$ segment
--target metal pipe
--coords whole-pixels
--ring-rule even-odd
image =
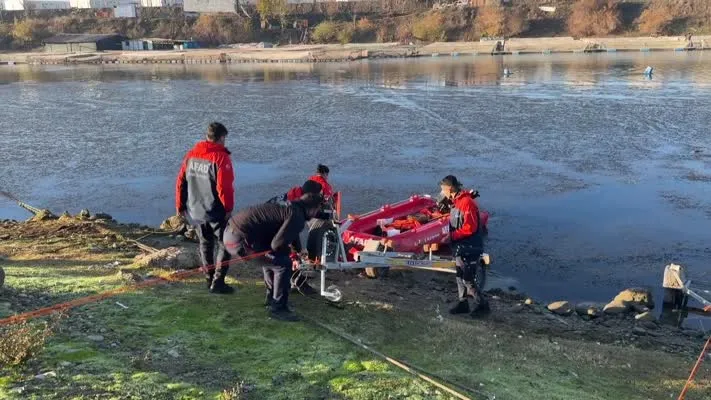
[[[394,270],[404,270],[415,269],[431,271],[451,273],[456,273],[456,269],[442,268],[431,267],[419,266],[392,266],[388,268],[390,268]],[[386,266],[382,266],[382,265],[378,267],[388,267]]]
[[[323,235],[322,242],[321,267],[322,267],[320,276],[321,276],[320,288],[320,292],[321,296],[326,296],[325,286],[326,276],[326,272],[328,261],[327,263],[328,243],[328,238],[326,234]]]
[[[472,400],[472,398],[466,395],[456,391],[438,382],[432,378],[419,371],[416,367],[406,364],[398,360],[388,356],[370,347],[344,333],[342,333],[332,328],[313,319],[304,316],[309,322],[313,323],[339,337],[385,360],[391,364],[413,375],[418,378],[423,380],[457,398],[461,400]]]

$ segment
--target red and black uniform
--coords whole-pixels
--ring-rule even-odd
[[[456,259],[456,277],[460,302],[466,301],[467,297],[473,297],[478,304],[482,304],[486,301],[483,297],[475,281],[476,266],[483,251],[483,243],[482,224],[480,223],[479,208],[471,192],[467,191],[460,191],[453,200],[453,204],[450,213],[451,243],[452,250]]]
[[[327,199],[331,198],[334,194],[333,188],[332,187],[328,182],[324,176],[319,174],[315,174],[307,179],[320,183],[322,187],[323,198]]]
[[[454,229],[451,234],[452,243],[465,243],[473,248],[477,250],[483,250],[483,238],[480,229],[480,220],[479,207],[470,191],[460,191],[454,198],[452,207],[450,211],[450,226]]]
[[[297,186],[292,188],[287,192],[279,196],[276,196],[268,200],[266,203],[286,205],[290,202],[297,200],[303,196],[304,192],[301,186]]]
[[[291,189],[286,193],[285,197],[286,201],[292,202],[297,200],[301,198],[304,194],[304,190],[302,189],[303,188],[298,186]]]
[[[229,266],[221,264],[231,259],[223,244],[222,238],[226,224],[227,216],[232,212],[234,205],[234,190],[233,186],[234,174],[230,153],[222,144],[208,141],[200,141],[186,154],[177,178],[176,187],[176,209],[179,214],[187,213],[195,224],[200,243],[200,254],[203,267],[215,265],[214,271],[205,271],[209,286],[215,283],[222,287]],[[213,256],[217,246],[217,257]]]
[[[323,236],[326,231],[334,229],[333,224],[327,216],[322,218],[315,218],[309,221],[309,231],[307,239],[307,248],[310,259],[314,259],[322,255],[322,250]],[[309,180],[317,182],[322,185],[322,193],[325,200],[327,201],[331,199],[335,200],[335,193],[332,187],[323,174],[316,174],[308,178]]]
[[[323,186],[319,183],[315,181],[311,180],[307,180],[302,186],[297,186],[292,188],[287,192],[279,196],[276,196],[268,200],[267,203],[274,203],[279,204],[286,205],[290,202],[298,200],[305,194],[310,193],[316,194],[321,193]]]
[[[176,208],[178,212],[187,211],[192,219],[197,222],[215,222],[224,221],[227,215],[234,209],[234,190],[233,186],[234,174],[230,153],[223,145],[208,141],[203,141],[196,144],[194,148],[189,151],[185,157],[178,176],[176,187]]]

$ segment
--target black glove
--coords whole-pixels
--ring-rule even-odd
[[[447,198],[443,198],[438,202],[437,207],[437,211],[442,214],[445,214],[450,212],[452,204],[451,200]]]

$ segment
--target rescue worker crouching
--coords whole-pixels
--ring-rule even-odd
[[[452,203],[450,214],[451,246],[456,264],[456,279],[458,291],[458,304],[450,310],[451,314],[469,313],[473,317],[478,317],[490,312],[489,303],[475,281],[475,275],[480,256],[483,252],[483,228],[480,222],[478,206],[471,192],[463,190],[463,186],[454,175],[447,175],[440,183],[441,190],[444,197],[450,199]],[[468,297],[473,297],[474,303],[470,309]]]
[[[270,309],[270,315],[276,319],[288,321],[299,320],[288,307],[288,298],[291,287],[292,270],[297,269],[300,262],[299,254],[302,249],[299,236],[307,221],[317,216],[321,210],[323,198],[320,194],[309,193],[286,205],[269,203],[252,206],[241,211],[230,219],[224,238],[227,250],[231,255],[243,257],[251,254],[269,251],[266,257],[271,265],[262,267],[266,289],[266,304]]]
[[[223,244],[223,235],[226,225],[234,206],[234,190],[233,186],[234,174],[230,153],[224,146],[228,132],[223,124],[213,122],[208,127],[205,141],[198,142],[185,156],[176,183],[176,210],[178,215],[183,216],[187,215],[195,226],[199,241],[199,252],[208,287],[211,293],[230,294],[235,289],[224,282],[229,268],[227,264],[230,258]]]
[[[323,186],[319,183],[313,180],[308,180],[301,186],[297,186],[280,196],[276,196],[267,201],[267,203],[286,205],[293,201],[298,200],[305,194],[322,194]],[[296,292],[300,292],[305,295],[313,295],[319,292],[308,283],[308,278],[297,271],[295,276],[292,279],[291,289]]]

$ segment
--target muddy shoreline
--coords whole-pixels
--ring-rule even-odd
[[[666,310],[665,322],[654,317],[662,306],[662,299],[655,299],[650,291],[643,289],[625,289],[644,293],[642,301],[619,305],[621,309],[608,311],[608,307],[616,305],[616,300],[602,299],[598,302],[569,303],[563,300],[549,304],[533,299],[514,286],[502,287],[501,282],[487,285],[486,292],[492,305],[490,320],[541,334],[552,334],[568,339],[583,338],[605,343],[659,346],[664,350],[674,352],[697,351],[693,344],[705,338],[705,331],[678,327],[672,321],[678,313]],[[0,267],[4,264],[12,264],[14,258],[32,256],[42,260],[42,243],[76,239],[89,244],[89,253],[120,251],[135,259],[131,265],[116,263],[95,267],[101,270],[115,270],[128,285],[156,276],[154,271],[145,276],[145,271],[194,269],[199,263],[196,238],[190,232],[184,233],[167,221],[159,228],[130,224],[122,224],[110,219],[95,219],[83,213],[74,217],[65,215],[58,219],[47,219],[43,216],[23,222],[8,220],[0,221],[0,242],[11,243],[16,240],[32,244],[29,248],[5,247],[5,252],[0,254]],[[344,293],[344,301],[348,304],[365,300],[402,307],[434,311],[437,318],[450,317],[446,310],[455,303],[456,293],[453,275],[433,272],[397,269],[388,272],[376,279],[369,279],[355,271],[330,271],[327,277],[327,285],[337,284]],[[22,312],[52,305],[49,298],[39,295],[37,302],[27,302],[27,296],[16,297],[12,288],[5,287],[6,294],[19,300],[15,311]],[[248,262],[249,268],[239,268],[239,280],[259,281],[258,262]],[[318,275],[313,275],[312,284],[318,286]],[[638,318],[644,313],[651,314],[648,318]],[[138,267],[139,271],[131,272],[133,267]]]
[[[692,43],[687,42],[685,37],[623,37],[575,39],[571,37],[529,38],[507,39],[503,48],[497,47],[498,42],[493,40],[474,42],[439,42],[423,45],[404,45],[396,43],[331,45],[290,45],[273,48],[260,48],[236,45],[229,48],[184,50],[180,51],[142,51],[138,52],[114,51],[87,53],[55,54],[37,52],[23,53],[0,53],[0,65],[32,64],[36,65],[69,64],[210,64],[253,63],[301,63],[344,62],[368,59],[479,55],[510,55],[578,53],[679,51],[701,51],[711,49],[711,36],[695,36]]]
[[[8,398],[36,395],[62,399],[62,392],[105,393],[106,375],[148,370],[213,391],[222,390],[235,375],[251,383],[257,391],[269,391],[275,385],[283,389],[284,382],[273,380],[278,370],[269,370],[262,380],[254,370],[268,362],[290,356],[294,350],[309,345],[297,359],[309,358],[314,362],[325,362],[333,355],[323,354],[324,342],[335,339],[305,322],[284,326],[289,342],[264,354],[249,352],[258,338],[283,326],[272,326],[262,316],[259,262],[233,266],[229,279],[240,291],[222,300],[230,306],[221,306],[219,336],[233,332],[245,324],[256,324],[227,341],[220,351],[241,363],[237,366],[194,359],[206,335],[215,334],[217,321],[195,316],[196,309],[216,300],[205,293],[202,278],[170,281],[170,272],[188,265],[144,262],[154,249],[174,248],[194,252],[196,244],[175,232],[82,217],[55,220],[24,222],[0,221],[0,266],[8,270],[8,281],[0,291],[0,318],[131,285],[156,277],[168,278],[164,284],[66,311],[46,349],[23,365],[8,369],[10,378],[0,384],[0,394],[12,393]],[[480,320],[446,313],[456,296],[453,276],[421,271],[393,271],[379,279],[365,279],[352,272],[333,272],[328,275],[329,284],[337,284],[345,296],[338,305],[329,305],[321,299],[294,294],[289,300],[297,313],[357,336],[370,346],[488,394],[485,398],[524,399],[577,398],[660,398],[678,392],[703,343],[705,334],[651,321],[638,321],[628,313],[591,317],[574,312],[563,316],[512,288],[488,290],[492,313]],[[289,383],[298,394],[305,390],[295,383],[307,379],[313,385],[313,375],[292,373]],[[151,386],[151,399],[166,390],[164,385],[141,381],[141,387]],[[710,390],[702,379],[694,390],[701,394]],[[200,370],[210,370],[209,378],[192,374],[198,364]],[[48,280],[43,284],[60,285],[56,292],[36,284]],[[582,392],[606,392],[600,397],[586,397]],[[660,386],[656,374],[674,382]],[[570,394],[570,379],[582,394]],[[235,337],[246,337],[245,346],[236,345]],[[103,386],[87,386],[87,379],[102,382]],[[598,380],[612,386],[601,390]],[[521,390],[510,387],[520,380]],[[166,338],[165,329],[176,330]],[[330,386],[320,381],[321,391]],[[278,398],[268,395],[248,398]],[[334,371],[343,363],[337,359]],[[338,398],[329,394],[318,398]],[[338,353],[354,351],[348,347]],[[72,378],[81,374],[82,382]]]

